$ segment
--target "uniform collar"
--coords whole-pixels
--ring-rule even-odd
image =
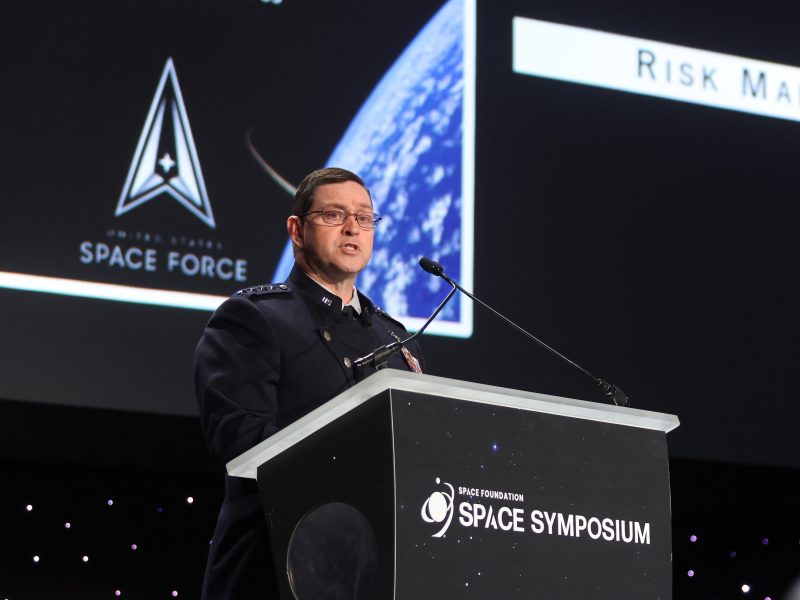
[[[349,306],[353,308],[356,314],[360,314],[362,310],[359,294],[357,289],[354,286],[354,292],[351,299],[345,306]]]
[[[341,312],[343,308],[342,299],[312,278],[306,273],[295,263],[292,269],[287,281],[291,283],[293,287],[301,290],[321,305],[325,306],[332,310]],[[366,311],[367,315],[375,311],[371,300],[354,288],[353,298],[344,306],[352,306],[357,313],[361,314]]]

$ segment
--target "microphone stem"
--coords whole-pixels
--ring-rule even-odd
[[[405,340],[400,343],[404,345],[410,341],[421,335],[428,326],[435,318],[456,292],[458,286],[452,280],[447,279],[445,280],[453,287],[444,299],[429,318],[420,329]]]
[[[365,366],[371,364],[378,370],[382,369],[387,365],[389,357],[403,348],[406,344],[422,334],[422,333],[448,302],[457,290],[457,286],[453,281],[446,279],[452,287],[447,295],[428,319],[419,330],[404,340],[399,339],[385,346],[380,347],[370,354],[355,360],[354,364],[359,367]]]
[[[463,288],[443,273],[441,276],[452,285],[471,299],[489,310],[504,321],[548,351],[565,361],[590,378],[596,383],[601,380],[582,367],[559,352],[503,315],[481,300]]]
[[[438,263],[423,256],[418,263],[426,271],[447,281],[453,288],[445,301],[449,300],[451,294],[458,290],[474,301],[486,308],[497,316],[543,348],[589,377],[605,396],[613,401],[617,406],[625,406],[630,402],[622,389],[597,377],[573,361],[569,359],[482,301],[466,290],[446,275],[442,266]],[[437,314],[444,303],[436,311],[433,316]]]

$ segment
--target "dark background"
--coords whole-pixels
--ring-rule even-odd
[[[800,65],[795,26],[800,10],[771,2],[479,2],[474,293],[594,373],[623,387],[637,408],[678,414],[683,425],[671,435],[676,597],[736,597],[748,577],[762,582],[761,597],[778,597],[798,573],[800,535],[795,514],[800,451],[797,447],[796,307],[799,300],[796,190],[798,123],[512,74],[511,17],[524,16],[792,65]],[[165,57],[174,59],[226,251],[250,257],[253,282],[269,279],[285,240],[286,198],[249,157],[242,139],[249,128],[259,149],[291,181],[324,162],[353,116],[390,64],[440,6],[437,2],[374,3],[286,0],[278,6],[248,0],[186,1],[157,2],[19,3],[5,9],[0,25],[1,100],[0,269],[88,278],[76,271],[78,242],[100,237],[109,225]],[[196,590],[219,496],[219,470],[207,462],[198,430],[192,388],[192,353],[209,313],[0,290],[3,342],[0,346],[0,456],[9,492],[3,518],[14,533],[4,538],[0,580],[20,597],[44,580],[88,598],[87,581],[110,586],[121,571],[145,597],[165,597],[145,583],[177,578]],[[422,341],[432,374],[582,399],[599,399],[590,382],[476,306],[473,338],[465,340],[429,336]],[[56,563],[32,565],[33,541],[54,545],[59,512],[64,506],[85,507],[98,551],[109,561],[103,569],[62,558],[80,551],[71,541],[53,547]],[[117,557],[113,523],[148,525],[151,514],[169,517],[154,536],[153,555],[137,566]],[[103,506],[111,489],[140,508],[106,523],[88,506]],[[30,496],[44,500],[51,523],[32,526],[23,509]],[[161,203],[157,220],[167,232],[186,216],[176,203]],[[199,500],[189,509],[182,498],[193,492]],[[170,496],[174,510],[154,513]],[[214,294],[234,291],[217,282]]]

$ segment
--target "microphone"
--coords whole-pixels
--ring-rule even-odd
[[[430,259],[426,257],[422,257],[419,261],[420,266],[427,272],[432,274],[436,276],[444,276],[444,270],[441,264]],[[451,285],[454,285],[451,281]]]
[[[443,266],[439,263],[423,256],[418,263],[428,273],[441,277],[453,287],[453,291],[457,289],[473,300],[486,308],[542,347],[551,353],[580,371],[591,379],[601,392],[617,406],[628,406],[629,399],[622,389],[595,376],[579,365],[557,351],[491,307],[467,291],[445,274]]]
[[[448,280],[452,288],[447,295],[419,330],[404,340],[397,339],[396,341],[378,348],[371,353],[354,361],[354,365],[358,367],[367,367],[371,366],[378,370],[385,368],[388,363],[388,359],[394,354],[398,352],[409,342],[420,336],[456,292],[456,286],[453,282]],[[433,264],[438,266],[443,275],[442,266],[430,261]],[[422,265],[422,260],[428,260],[424,258],[419,261]]]

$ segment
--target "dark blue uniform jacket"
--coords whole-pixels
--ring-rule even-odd
[[[271,284],[242,290],[223,303],[211,318],[197,348],[195,364],[195,384],[203,431],[213,457],[224,464],[374,372],[372,368],[358,368],[353,365],[354,360],[407,334],[403,326],[374,305],[367,297],[358,293],[363,313],[355,318],[342,311],[341,299],[318,285],[295,266],[285,284]],[[203,599],[277,599],[267,530],[255,481],[226,476],[225,495],[210,549],[204,584]],[[401,352],[390,357],[389,367],[407,370],[411,368]],[[424,361],[418,346],[413,341],[409,348],[425,370]]]

